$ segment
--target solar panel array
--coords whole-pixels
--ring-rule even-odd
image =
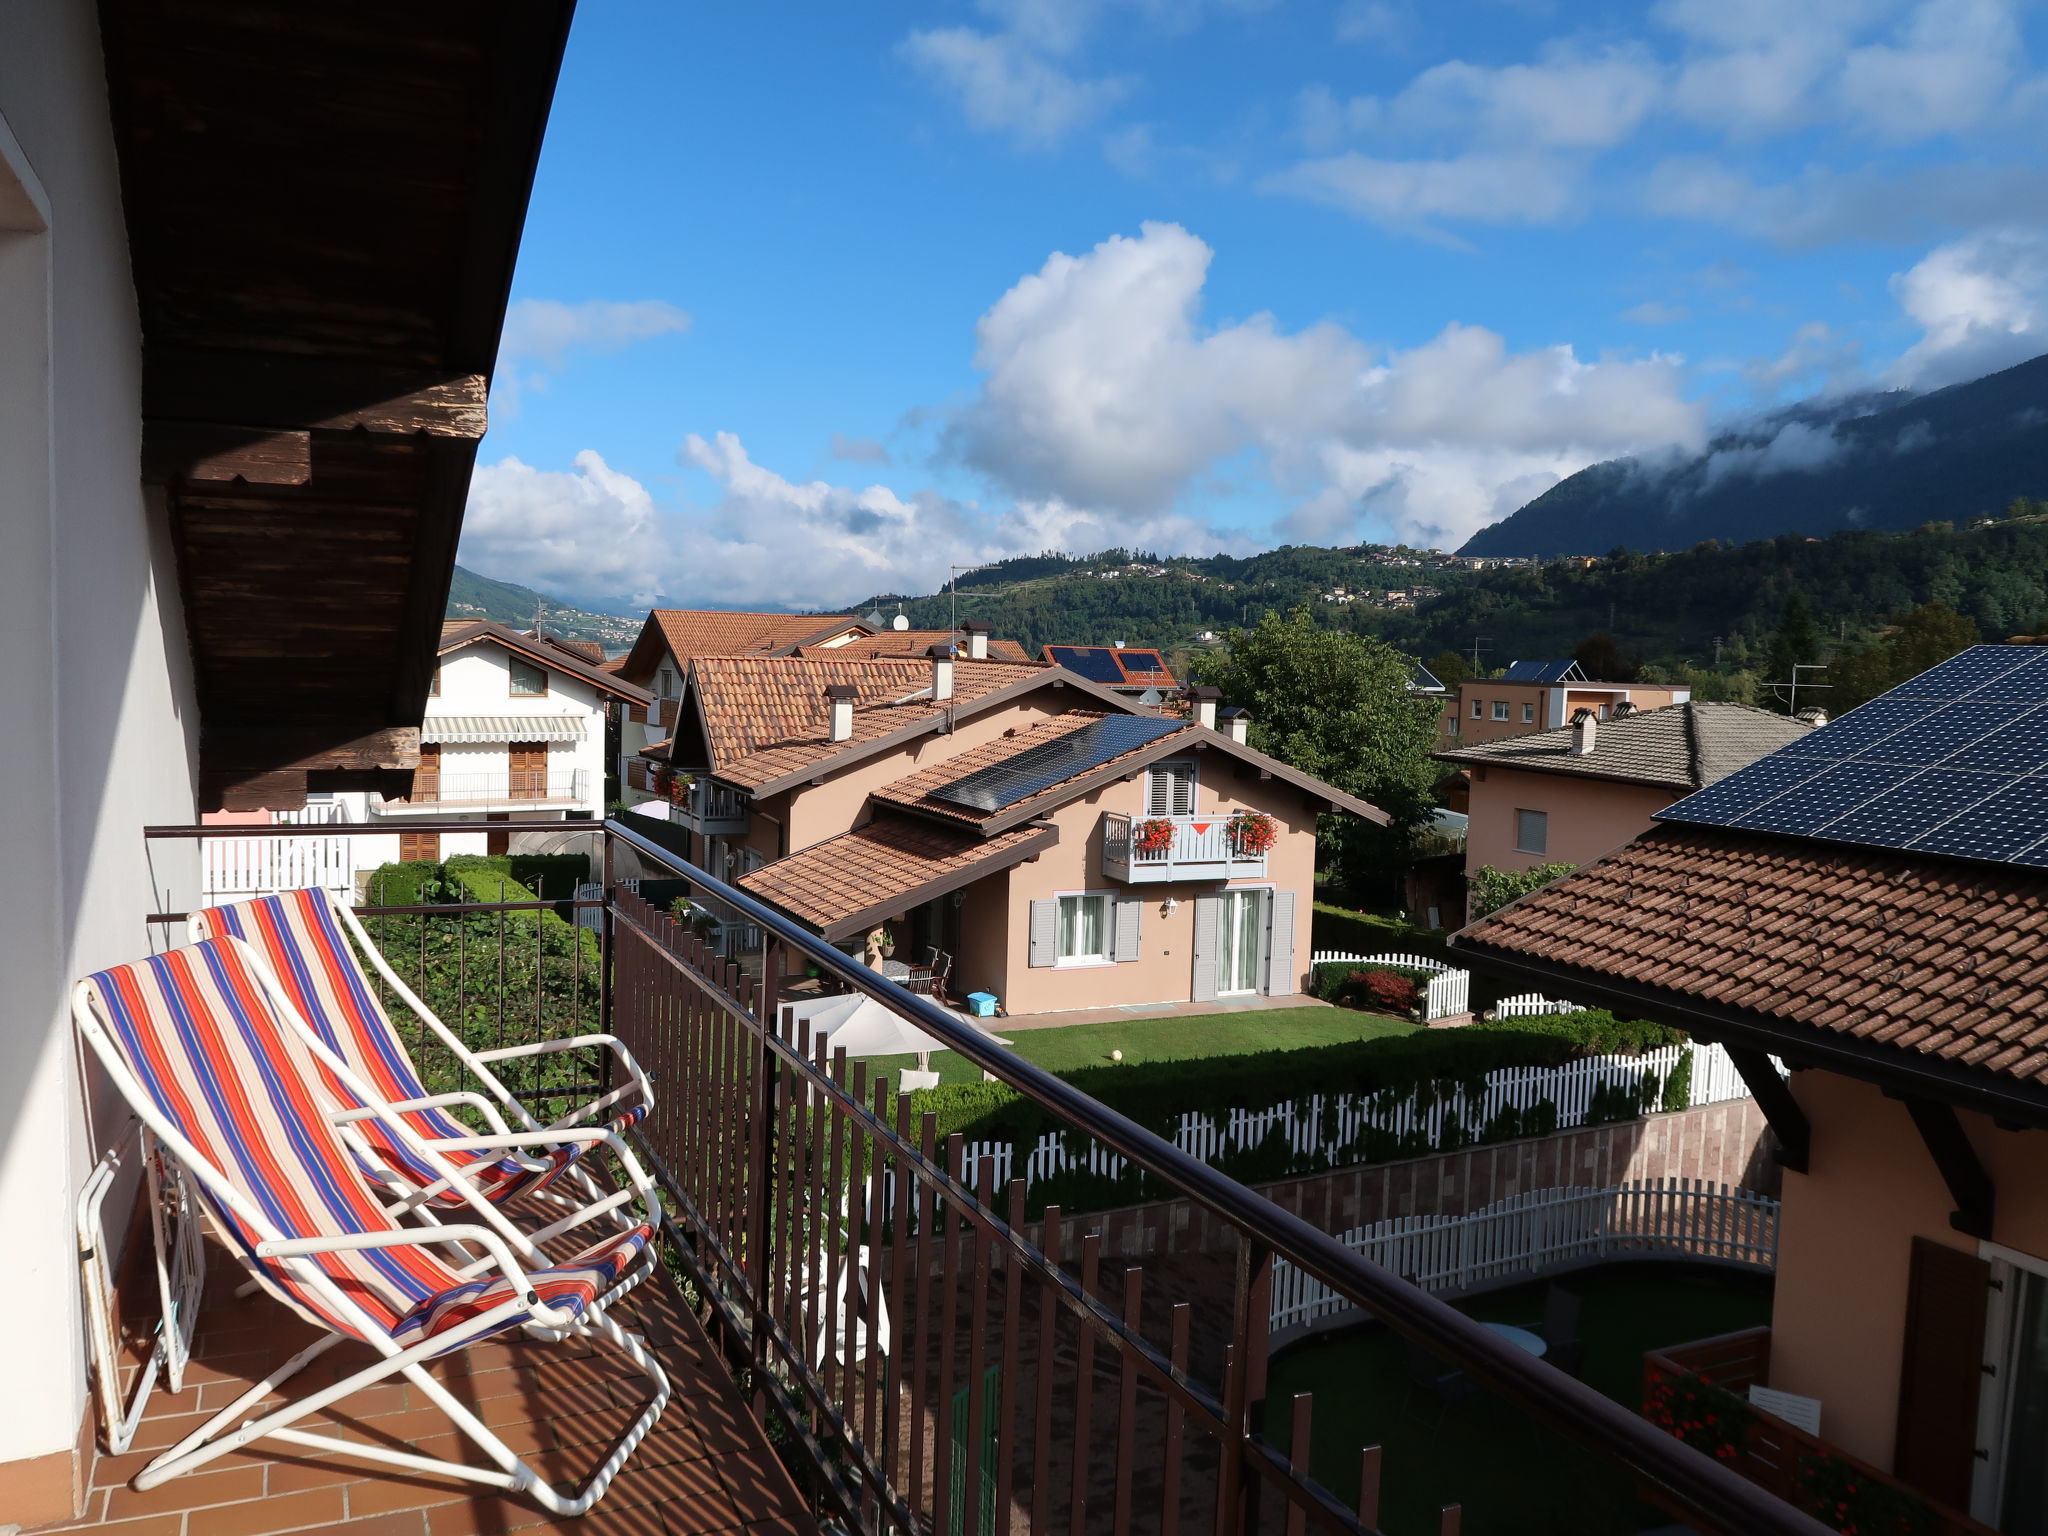
[[[930,792],[930,797],[987,813],[997,812],[1169,734],[1185,729],[1186,722],[1150,716],[1109,715]]]
[[[1120,684],[1125,680],[1113,650],[1106,647],[1056,646],[1047,646],[1047,656],[1054,663],[1090,681],[1108,685]]]
[[[1809,837],[1857,845],[2048,868],[2048,648],[1978,645],[1656,814],[1658,819]]]

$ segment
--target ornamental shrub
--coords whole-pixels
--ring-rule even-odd
[[[1408,976],[1393,969],[1376,969],[1354,972],[1339,1000],[1346,1005],[1402,1015],[1412,1014],[1418,1005],[1420,994],[1416,983]]]
[[[1570,1015],[1506,1021],[1286,1051],[1075,1069],[1059,1074],[1078,1088],[1170,1140],[1185,1114],[1200,1113],[1221,1126],[1235,1109],[1257,1114],[1291,1102],[1303,1113],[1312,1095],[1370,1096],[1388,1107],[1408,1099],[1421,1111],[1444,1102],[1450,1109],[1434,1142],[1421,1130],[1400,1134],[1369,1126],[1348,1142],[1297,1154],[1278,1129],[1258,1146],[1231,1151],[1214,1161],[1220,1170],[1244,1182],[1281,1178],[1336,1166],[1373,1163],[1546,1133],[1557,1126],[1557,1109],[1549,1100],[1501,1112],[1483,1124],[1468,1124],[1456,1106],[1477,1096],[1485,1075],[1504,1068],[1560,1066],[1589,1055],[1636,1055],[1685,1040],[1676,1030],[1595,1010]],[[921,1090],[910,1095],[914,1112],[935,1114],[940,1139],[958,1131],[970,1142],[1008,1142],[1022,1159],[1048,1131],[1061,1130],[1074,1153],[1085,1152],[1087,1141],[1001,1083],[981,1082]],[[1131,1169],[1118,1179],[1073,1175],[1033,1183],[1028,1204],[1035,1215],[1050,1200],[1069,1210],[1096,1209],[1165,1195],[1146,1175]],[[1591,1121],[1633,1119],[1662,1103],[1667,1084],[1648,1072],[1641,1089],[1610,1088],[1595,1096]]]

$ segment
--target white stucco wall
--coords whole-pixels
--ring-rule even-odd
[[[82,1178],[123,1117],[84,1110],[66,1010],[68,983],[79,974],[147,952],[152,938],[141,919],[157,905],[152,886],[190,888],[194,845],[145,850],[142,824],[192,821],[196,718],[164,516],[139,487],[139,335],[93,9],[66,0],[21,0],[9,6],[0,62],[0,501],[0,716],[0,786],[8,812],[0,825],[0,975],[0,1230],[6,1233],[11,1311],[33,1325],[10,1330],[0,1407],[0,1465],[69,1452],[86,1408],[71,1205]],[[46,228],[24,230],[26,204],[39,203]],[[51,1518],[50,1512],[9,1509],[0,1518]]]

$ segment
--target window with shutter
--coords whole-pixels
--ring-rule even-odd
[[[1192,761],[1178,760],[1153,765],[1148,773],[1147,815],[1153,817],[1186,816],[1195,814],[1195,766]]]

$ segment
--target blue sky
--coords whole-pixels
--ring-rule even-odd
[[[1450,547],[1581,466],[1620,454],[1696,450],[1716,425],[1804,395],[1950,383],[2048,350],[2048,103],[2038,10],[1995,0],[1670,0],[1646,7],[1507,0],[965,0],[716,6],[583,0],[544,149],[464,542],[465,564],[569,596],[741,607],[836,607],[880,589],[932,589],[952,562],[1123,544],[1189,552],[1393,538]],[[1808,435],[1751,459],[1756,472],[1794,473],[1826,457]]]

